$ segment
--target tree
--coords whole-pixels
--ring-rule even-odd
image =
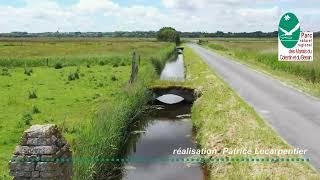
[[[180,42],[180,35],[174,28],[168,27],[164,27],[160,29],[157,34],[157,38],[159,41],[174,42],[177,44],[181,43]]]

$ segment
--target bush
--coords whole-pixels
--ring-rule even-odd
[[[29,113],[27,113],[22,116],[22,121],[23,121],[25,125],[31,125],[31,121],[33,120],[32,115]]]
[[[56,69],[62,69],[63,67],[62,63],[59,62],[55,64],[54,67]]]
[[[29,99],[36,99],[37,97],[36,91],[34,90],[30,91],[29,92]]]
[[[41,113],[41,112],[37,106],[33,106],[32,109],[32,114],[36,114]]]
[[[168,27],[164,27],[160,29],[157,34],[157,38],[159,41],[174,42],[177,44],[181,43],[180,42],[180,35],[174,28]]]

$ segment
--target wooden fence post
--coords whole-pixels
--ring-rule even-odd
[[[136,52],[134,50],[132,57],[132,66],[130,80],[129,82],[132,83],[135,81],[138,73],[138,70],[139,62],[137,62],[138,60]],[[140,55],[139,58],[140,60]]]

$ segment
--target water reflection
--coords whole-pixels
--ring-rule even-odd
[[[183,101],[184,99],[185,98],[172,94],[167,94],[163,95],[157,98],[157,100],[166,104],[175,104]]]
[[[189,157],[185,155],[183,156],[172,155],[173,150],[180,147],[185,148],[196,148],[196,146],[192,139],[192,125],[190,117],[190,105],[174,105],[158,106],[153,106],[153,111],[150,112],[148,117],[145,118],[145,121],[141,121],[139,130],[133,131],[139,133],[133,133],[129,144],[131,144],[127,152],[127,157],[131,159],[138,160],[137,162],[127,162],[124,166],[122,179],[135,179],[139,180],[146,179],[164,179],[189,180],[203,179],[203,175],[201,167],[199,164],[189,164],[181,162],[169,162],[168,158],[174,158]],[[160,162],[155,159],[163,159],[165,160]]]
[[[177,60],[175,61],[170,62],[166,63],[166,64],[162,72],[161,71],[160,79],[163,80],[168,80],[183,81],[185,77],[184,70],[184,66],[183,55],[181,54],[179,54]]]

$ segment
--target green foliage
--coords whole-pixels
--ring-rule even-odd
[[[24,115],[23,113],[22,120],[25,125],[31,125],[31,121],[33,120],[32,115],[29,113],[25,113]]]
[[[27,76],[31,76],[33,72],[33,69],[31,68],[29,68],[25,66],[24,69],[24,74],[29,75]]]
[[[122,116],[122,111],[135,113],[134,109],[130,109],[128,103],[133,101],[120,102],[128,96],[135,96],[127,85],[130,75],[131,54],[133,47],[141,56],[141,64],[139,68],[138,81],[133,84],[139,83],[141,79],[147,78],[152,79],[156,76],[150,61],[150,57],[163,57],[163,51],[173,44],[164,42],[157,42],[153,40],[121,39],[99,39],[89,40],[84,38],[78,39],[37,39],[29,38],[23,40],[24,46],[0,47],[0,69],[0,74],[3,67],[8,67],[12,76],[9,82],[7,77],[0,76],[0,93],[1,97],[0,104],[2,112],[0,114],[0,138],[9,144],[1,146],[0,161],[0,179],[9,179],[8,163],[23,131],[27,128],[22,120],[22,114],[27,111],[32,115],[33,120],[29,124],[36,124],[53,123],[66,129],[64,136],[71,145],[75,156],[78,149],[82,149],[81,154],[85,157],[91,154],[100,154],[113,156],[123,142],[117,141],[117,137],[122,139],[127,135],[115,125],[120,124],[125,129],[131,125],[126,123],[132,120]],[[101,110],[105,104],[113,110],[113,106],[129,107],[129,109],[116,111],[108,110],[108,118],[113,117],[105,123],[106,128],[111,121],[112,130],[98,130],[100,136],[96,136],[88,132],[87,143],[97,144],[96,151],[90,152],[90,144],[82,143],[82,139],[77,137],[85,129],[92,133],[96,128],[90,124],[97,119],[94,118],[96,112]],[[79,174],[85,175],[73,176],[77,179],[90,179],[90,175],[98,171],[97,166],[86,166]],[[81,66],[80,78],[72,83],[67,79],[69,72],[75,72],[77,66]],[[25,63],[36,73],[26,81],[26,77],[22,74]],[[40,97],[26,102],[28,92],[32,88],[38,90],[31,93],[33,97]],[[33,115],[31,106],[34,102],[42,113]],[[59,70],[53,69],[56,63],[63,63],[63,69]],[[10,44],[21,44],[15,39],[10,39]],[[105,61],[105,66],[99,66],[98,61]],[[111,67],[116,63],[124,64],[116,68]],[[50,67],[46,67],[46,57],[50,62]],[[99,82],[103,83],[103,87],[97,88]],[[113,75],[119,80],[111,81]],[[90,142],[90,137],[98,137]],[[81,168],[74,165],[75,170]],[[106,150],[102,147],[107,144]],[[85,67],[90,63],[90,68]],[[134,104],[140,104],[136,100]],[[8,53],[13,51],[17,53]]]
[[[111,80],[113,81],[117,81],[118,80],[115,75],[112,75]]]
[[[69,81],[73,81],[79,79],[80,78],[79,73],[80,75],[80,68],[78,67],[75,72],[69,73],[68,78]]]
[[[228,49],[223,46],[224,45],[216,44],[209,44],[208,46],[213,49],[223,51],[227,51]]]
[[[168,27],[164,27],[160,29],[157,34],[157,39],[160,41],[173,42],[177,44],[181,43],[180,42],[180,35],[174,28]]]
[[[7,68],[2,68],[1,72],[0,73],[1,76],[11,76],[10,72],[9,74],[9,69]]]
[[[207,40],[199,39],[197,43],[197,44],[202,45],[208,44],[210,42]]]
[[[32,108],[32,112],[31,110],[32,114],[36,114],[41,113],[41,112],[37,106],[33,105]]]
[[[176,52],[176,46],[173,45],[168,47],[164,49],[163,49],[160,55],[161,56],[154,56],[150,58],[150,61],[154,68],[157,74],[160,75],[164,67],[166,62],[169,61],[174,60],[176,59],[178,54]]]
[[[36,91],[37,90],[32,90],[30,91],[29,92],[29,99],[34,99],[38,98]]]
[[[57,62],[56,64],[55,62],[54,68],[57,69],[62,69],[63,67],[62,63],[61,62]]]
[[[121,96],[117,99],[117,103],[113,104],[109,104],[106,106],[101,108],[94,117],[90,125],[83,128],[82,129],[77,139],[81,140],[81,146],[78,146],[75,152],[75,156],[81,157],[86,156],[84,157],[96,158],[117,157],[121,156],[127,138],[129,134],[129,127],[137,120],[136,118],[143,110],[149,99],[150,95],[145,87],[144,83],[141,81],[129,86],[126,90],[121,92]],[[76,179],[106,179],[112,175],[113,171],[119,164],[115,163],[100,163],[95,161],[87,163],[79,162],[75,162],[74,167],[74,171]]]

